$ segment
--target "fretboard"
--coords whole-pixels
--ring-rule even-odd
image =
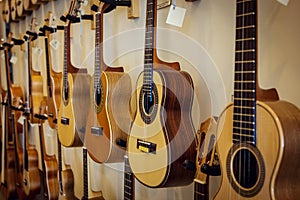
[[[208,184],[203,184],[196,181],[194,181],[194,200],[206,200],[210,199],[207,197],[209,197],[208,192]]]
[[[63,75],[63,83],[65,87],[67,86],[68,82],[68,59],[70,59],[69,50],[69,40],[68,42],[69,36],[68,38],[69,34],[69,26],[64,26],[64,58]]]
[[[233,143],[242,142],[246,142],[254,144],[256,143],[255,133],[256,127],[255,123],[256,121],[256,61],[257,63],[256,54],[256,8],[256,0],[237,0],[236,11],[236,32],[235,55],[234,97],[233,133]]]
[[[31,48],[32,42],[30,41],[31,39],[31,35],[30,38],[27,43],[27,47],[28,53],[27,51],[28,61],[28,78],[27,93],[27,97],[26,101],[29,101],[30,97],[30,96],[32,93],[32,51],[31,53],[32,48],[32,46]]]
[[[146,17],[146,21],[145,40],[144,61],[144,67],[143,88],[144,92],[148,94],[149,97],[152,91],[153,73],[153,62],[154,42],[154,36],[155,22],[154,24],[155,16],[156,12],[154,8],[155,4],[156,3],[152,0],[147,0]]]
[[[63,194],[62,176],[62,157],[61,144],[59,138],[60,137],[57,137],[57,141],[58,155],[58,170],[59,186],[60,194]]]
[[[87,154],[87,150],[84,146],[83,149],[83,188],[84,186],[83,191],[83,196],[82,200],[88,200],[88,165]]]
[[[101,45],[104,45],[102,44],[101,43],[101,33],[102,29],[101,22],[102,16],[101,18],[101,13],[97,12],[95,16],[96,17],[96,21],[95,38],[95,56],[94,81],[94,88],[98,88],[100,91],[100,84],[101,66],[101,53],[102,55],[101,49]]]
[[[134,200],[134,190],[135,192],[134,176],[132,172],[129,163],[128,158],[125,154],[124,159],[124,200]]]
[[[47,78],[47,86],[50,87],[51,85],[51,73],[50,69],[51,71],[50,66],[51,68],[50,64],[51,60],[50,62],[51,56],[49,50],[49,43],[48,39],[49,41],[48,37],[43,38],[45,39],[45,50],[46,62]],[[50,91],[48,95],[49,95],[51,98],[52,94]]]

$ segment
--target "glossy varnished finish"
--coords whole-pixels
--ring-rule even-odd
[[[158,102],[158,111],[153,122],[149,124],[145,124],[139,111],[144,109],[138,106],[138,111],[133,122],[128,140],[128,156],[130,165],[135,176],[140,182],[150,187],[158,187],[177,186],[190,184],[193,180],[195,173],[194,171],[185,169],[183,164],[185,160],[194,161],[196,156],[196,150],[195,131],[191,119],[191,110],[193,95],[193,85],[190,76],[185,72],[179,72],[170,68],[169,70],[155,70],[153,78],[157,88]],[[145,153],[137,149],[137,139],[142,139],[146,141],[154,143],[157,145],[155,153]],[[142,73],[138,80],[137,89],[140,94],[143,83]]]
[[[50,200],[54,200],[58,199],[59,194],[58,177],[57,175],[58,171],[58,166],[57,161],[55,155],[48,155],[46,152],[45,142],[44,129],[43,125],[44,121],[43,119],[40,119],[39,124],[40,144],[41,151],[42,167],[43,169],[44,191],[46,198]],[[40,105],[40,110],[39,115],[44,115],[48,112],[46,110],[47,102],[46,97],[44,97],[44,98]]]
[[[101,76],[101,82],[103,90],[103,96],[104,104],[102,109],[97,113],[94,106],[94,95],[91,95],[91,104],[88,118],[86,126],[86,134],[85,136],[86,146],[91,157],[91,158],[97,162],[122,162],[125,150],[116,144],[117,139],[127,140],[127,134],[129,130],[131,121],[130,116],[127,112],[129,105],[125,102],[129,102],[130,96],[131,87],[131,83],[130,79],[128,75],[120,72],[103,72]],[[91,127],[103,127],[103,135],[98,136],[92,133],[91,132]],[[93,86],[91,86],[91,94],[93,94]]]
[[[75,200],[76,198],[74,192],[74,177],[73,173],[71,169],[66,169],[61,172],[62,174],[62,182],[63,192],[59,194],[59,200]]]
[[[291,165],[296,166],[300,165],[300,160],[293,156],[299,152],[299,140],[300,113],[299,109],[287,102],[281,101],[277,101],[273,102],[257,102],[257,146],[263,158],[265,165],[265,180],[261,189],[257,195],[250,198],[253,199],[297,199],[298,195],[299,195],[298,184],[295,180],[299,178],[299,173],[295,170],[287,170]],[[250,199],[241,196],[232,189],[231,184],[226,175],[226,158],[232,145],[232,119],[233,107],[231,103],[222,113],[219,119],[217,128],[218,146],[220,154],[220,161],[222,173],[222,181],[220,189],[214,199],[222,199],[226,198],[235,199]]]

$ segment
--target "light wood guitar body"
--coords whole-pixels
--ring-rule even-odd
[[[32,198],[37,194],[40,192],[40,176],[38,166],[38,154],[34,146],[29,146],[27,150],[28,156],[28,169],[24,169],[23,172],[23,180],[24,180],[23,184],[23,188],[26,195]]]
[[[193,88],[192,80],[186,72],[171,70],[154,70],[153,75],[153,83],[156,83],[153,89],[154,107],[148,115],[144,108],[144,96],[142,88],[143,84],[143,72],[140,76],[137,83],[137,89],[138,93],[137,98],[137,113],[133,122],[128,140],[128,156],[130,165],[135,176],[140,182],[150,187],[161,187],[190,184],[193,180],[195,173],[194,171],[185,169],[183,163],[187,160],[194,161],[196,156],[196,145],[194,128],[191,119],[190,111],[192,106]]]
[[[62,96],[62,100],[60,106],[58,116],[58,133],[59,139],[62,145],[67,147],[74,146],[82,146],[82,142],[84,138],[85,128],[88,112],[89,102],[89,85],[91,77],[87,74],[83,73],[79,73],[75,74],[68,73],[68,97],[65,96],[66,92],[64,92],[65,87],[63,85],[63,79],[61,86],[62,90],[61,92]]]
[[[63,189],[62,193],[59,193],[59,200],[73,200],[78,199],[75,197],[74,190],[74,177],[73,173],[71,169],[64,169],[66,170],[62,170],[61,175],[62,173],[62,185]]]
[[[32,12],[32,10],[27,10],[27,12],[24,8],[24,0],[16,0],[17,10],[17,15],[20,17],[25,17],[26,15],[30,15]]]
[[[10,4],[10,0],[4,0],[2,3],[2,17],[5,23],[10,23],[11,19]]]
[[[43,94],[43,81],[42,77],[39,72],[33,72],[31,78],[32,84],[31,86],[32,90],[31,97],[29,98],[33,98],[29,101],[31,102],[30,109],[31,107],[32,111],[30,114],[30,119],[29,119],[31,123],[38,123],[39,121],[38,119],[34,117],[34,115],[39,113],[40,102],[42,101],[44,97]]]
[[[33,3],[32,0],[23,0],[23,3],[25,11],[30,11],[37,10],[40,6],[40,4],[38,3]]]
[[[296,144],[300,144],[300,110],[290,103],[282,101],[277,101],[273,102],[257,102],[257,147],[250,147],[242,144],[240,148],[246,148],[253,153],[258,161],[260,159],[264,166],[262,170],[262,165],[258,164],[259,172],[258,177],[261,181],[257,181],[251,189],[247,190],[244,188],[246,196],[241,196],[232,186],[232,182],[239,185],[235,179],[229,179],[229,174],[233,173],[231,169],[232,165],[232,161],[234,154],[231,156],[232,140],[232,124],[233,105],[231,104],[223,111],[219,119],[217,130],[218,144],[222,174],[222,181],[220,189],[214,199],[216,200],[231,199],[255,199],[259,200],[276,199],[297,199],[300,194],[300,183],[298,179],[300,176],[300,171],[292,168],[300,165],[300,160],[298,159],[300,155],[299,149]],[[255,191],[255,188],[260,188],[259,185],[261,185],[260,191]],[[254,153],[257,151],[261,153]]]
[[[118,138],[126,142],[131,120],[130,115],[126,112],[128,109],[128,104],[125,103],[130,100],[131,82],[129,76],[122,72],[113,72],[107,71],[101,73],[101,87],[100,104],[96,105],[94,86],[92,82],[90,92],[91,100],[91,104],[88,118],[86,126],[85,138],[86,144],[89,154],[93,160],[100,163],[107,162],[119,162],[123,160],[125,149],[119,147],[116,143]]]

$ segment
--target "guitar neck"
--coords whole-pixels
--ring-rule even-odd
[[[130,167],[127,155],[125,155],[124,158],[124,200],[134,200],[135,198],[135,183],[134,176]]]
[[[28,129],[29,121],[28,123],[28,119],[27,115],[24,119],[23,128],[23,134],[24,132],[23,141],[23,169],[26,171],[28,171],[28,166],[29,168],[28,164],[29,160],[28,162],[28,151],[27,151],[29,143],[28,145]]]
[[[102,16],[101,18],[102,13],[98,12],[95,15],[96,22],[95,37],[95,59],[94,78],[94,88],[98,88],[96,87],[100,85],[101,66],[101,61],[103,57],[103,44],[101,40],[102,40],[102,28],[101,24]]]
[[[84,175],[83,180],[83,196],[82,200],[87,200],[89,199],[88,192],[89,188],[88,187],[88,163],[87,154],[87,150],[84,146],[83,149],[83,177]]]
[[[57,137],[57,141],[58,155],[58,170],[59,186],[60,194],[63,194],[64,191],[63,190],[62,175],[62,159],[61,144],[59,138],[60,137]]]
[[[52,61],[51,57],[51,54],[49,50],[50,49],[49,47],[50,43],[49,45],[49,39],[47,36],[44,38],[45,42],[45,49],[46,63],[47,79],[47,85],[49,89],[51,86],[51,59]],[[52,91],[49,91],[48,89],[48,96],[52,97]]]
[[[208,182],[204,184],[205,183],[201,183],[196,181],[194,183],[194,200],[208,200],[209,198],[209,187]]]
[[[233,143],[246,142],[256,145],[256,129],[255,125],[256,117],[256,95],[257,77],[256,72],[257,58],[256,54],[257,52],[256,48],[257,44],[256,38],[257,30],[256,31],[257,23],[256,13],[257,9],[257,4],[256,0],[242,1],[237,0],[236,21],[236,32],[235,55],[235,63],[234,86],[234,103],[233,126]]]

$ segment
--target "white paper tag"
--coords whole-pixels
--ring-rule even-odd
[[[18,120],[18,124],[19,122],[21,125],[25,125],[24,124],[25,117],[22,115],[21,115]]]
[[[43,49],[39,48],[40,47],[36,47],[33,49],[33,53],[39,56],[41,56],[43,52]]]
[[[60,42],[56,39],[55,38],[51,40],[50,43],[51,47],[55,49],[56,51],[60,45]]]
[[[186,10],[187,9],[183,8],[177,6],[171,5],[169,11],[168,16],[166,22],[168,24],[180,27],[182,27],[182,26],[184,19]]]
[[[88,0],[84,0],[83,2],[83,6],[87,6],[89,2]]]
[[[12,56],[10,60],[11,63],[16,64],[18,59],[16,56]]]
[[[278,2],[286,6],[288,5],[289,1],[290,0],[277,0]]]

